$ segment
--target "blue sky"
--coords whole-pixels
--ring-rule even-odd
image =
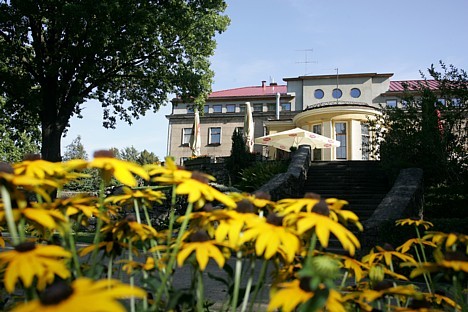
[[[468,0],[437,1],[433,0],[394,0],[390,1],[354,0],[227,0],[228,7],[226,14],[232,19],[227,31],[216,37],[217,48],[211,62],[215,74],[213,91],[245,86],[260,85],[262,80],[284,83],[282,79],[307,74],[311,75],[336,73],[336,68],[342,73],[363,73],[367,72],[394,73],[393,80],[420,79],[419,70],[424,71],[432,64],[440,60],[468,71],[467,53],[468,49]],[[171,112],[169,104],[156,113],[149,113],[129,126],[123,122],[118,122],[116,130],[102,128],[102,113],[99,103],[89,102],[84,105],[83,119],[72,118],[67,136],[62,141],[62,150],[79,135],[89,155],[96,150],[114,147],[121,148],[133,146],[139,151],[146,149],[161,157],[166,155],[168,121],[165,116]],[[312,63],[304,64],[305,58]]]

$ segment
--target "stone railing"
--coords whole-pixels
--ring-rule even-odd
[[[378,241],[380,237],[379,232],[383,225],[389,221],[394,221],[398,219],[417,217],[422,217],[423,201],[423,170],[418,168],[410,168],[401,170],[392,188],[387,194],[369,219],[363,222],[364,230],[361,240],[364,246],[371,246],[382,243]]]
[[[307,178],[307,173],[310,165],[311,153],[311,146],[301,145],[294,153],[288,168],[286,172],[275,175],[272,179],[256,191],[270,193],[272,200],[278,200],[284,198],[293,198],[302,197],[304,192],[304,185]]]

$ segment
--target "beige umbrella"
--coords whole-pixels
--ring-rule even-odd
[[[195,157],[200,156],[201,143],[200,122],[199,113],[197,109],[195,111],[194,121],[192,129],[191,138],[190,136],[189,146],[192,152],[192,156]]]
[[[254,124],[252,115],[252,111],[251,107],[250,102],[246,102],[245,104],[246,106],[244,120],[243,135],[245,142],[246,146],[246,150],[250,153],[253,153],[254,143]]]
[[[301,145],[310,145],[312,149],[315,148],[327,148],[338,147],[340,146],[340,142],[336,140],[299,128],[288,130],[257,138],[255,140],[255,144],[259,144],[271,146],[282,150],[289,151],[291,147],[297,147]]]

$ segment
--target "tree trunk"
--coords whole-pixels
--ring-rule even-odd
[[[55,162],[59,162],[62,160],[61,153],[61,144],[62,130],[57,126],[53,123],[45,123],[43,120],[42,125],[42,142],[41,153],[42,159],[49,161]]]

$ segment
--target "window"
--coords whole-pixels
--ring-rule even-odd
[[[181,157],[180,160],[180,164],[181,166],[185,164],[184,163],[190,158],[186,157]]]
[[[389,107],[396,107],[397,105],[397,100],[395,99],[389,99],[391,100],[386,100],[386,106]]]
[[[291,111],[291,104],[289,103],[281,103],[281,110],[284,111]]]
[[[313,158],[313,160],[317,161],[322,160],[322,149],[314,148],[312,152]],[[312,126],[312,132],[322,135],[322,126],[321,124],[317,124]]]
[[[462,105],[462,101],[458,98],[452,98],[451,101],[451,105],[454,107],[460,107]]]
[[[446,104],[446,100],[442,98],[439,98],[438,101],[439,104],[445,106]]]
[[[314,97],[317,99],[322,99],[324,97],[324,93],[323,90],[319,89],[316,89],[314,92]]]
[[[338,99],[342,97],[342,92],[339,88],[335,88],[332,92],[332,94],[333,98]]]
[[[245,128],[241,127],[236,127],[235,130],[237,133],[243,134],[243,129]]]
[[[246,105],[240,105],[240,112],[243,113],[246,111]]]
[[[356,88],[352,88],[350,92],[351,97],[355,98],[359,98],[361,96],[361,92],[360,89]]]
[[[235,113],[235,111],[236,105],[234,104],[227,104],[226,107],[226,112],[229,113]]]
[[[254,104],[253,107],[253,111],[256,112],[262,112],[263,110],[263,104]]]
[[[221,144],[221,127],[212,127],[210,128],[209,129],[209,144],[212,145],[217,145]]]
[[[222,105],[213,105],[213,112],[216,113],[222,113]]]
[[[194,113],[194,109],[193,106],[188,106],[187,109],[187,113],[189,114],[193,114]]]
[[[205,114],[209,113],[209,105],[204,105],[204,112]]]
[[[347,159],[347,153],[346,138],[347,134],[346,129],[346,123],[344,122],[336,122],[335,125],[335,130],[336,140],[340,142],[340,147],[336,147],[336,159]]]
[[[276,104],[274,103],[268,103],[267,106],[267,111],[270,112],[275,112],[276,110]]]
[[[192,128],[183,128],[182,131],[182,145],[187,146],[189,145],[190,140],[192,133]]]
[[[322,125],[320,124],[315,124],[317,125],[313,125],[312,128],[312,132],[316,133],[317,134],[322,135]]]

